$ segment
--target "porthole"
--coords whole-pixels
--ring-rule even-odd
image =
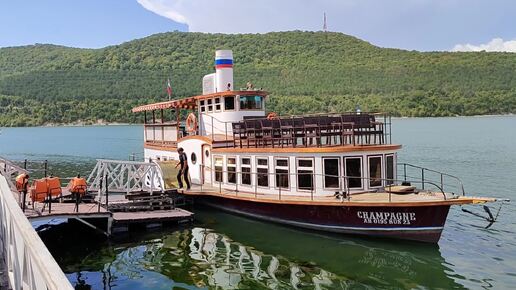
[[[196,158],[196,154],[192,152],[191,155],[191,160],[192,164],[196,164],[197,159]]]
[[[205,156],[208,158],[210,154],[209,150],[207,150],[209,149],[205,150]]]

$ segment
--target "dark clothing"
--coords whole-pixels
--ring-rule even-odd
[[[178,174],[177,176],[179,188],[183,188],[183,184],[181,176],[183,176],[185,182],[187,186],[187,189],[190,189],[190,184],[188,176],[188,170],[187,155],[183,152],[179,154],[180,167],[181,169]]]
[[[187,155],[183,152],[179,154],[179,158],[181,169],[185,169],[184,168],[187,164]]]
[[[182,169],[178,172],[177,176],[179,188],[183,188],[183,184],[182,179],[181,177],[183,176],[185,182],[188,190],[189,188],[190,190],[190,184],[188,176],[188,167],[184,168],[186,169]]]

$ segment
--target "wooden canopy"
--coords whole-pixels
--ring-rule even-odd
[[[161,109],[170,109],[174,108],[189,109],[195,109],[197,105],[196,104],[196,97],[190,97],[188,98],[168,101],[156,103],[144,105],[133,108],[132,111],[133,113],[145,111],[151,111]]]
[[[202,95],[195,96],[182,99],[168,101],[150,104],[139,106],[132,109],[133,113],[145,111],[151,111],[161,109],[174,109],[178,108],[183,109],[195,109],[197,106],[197,100],[215,97],[219,97],[235,95],[254,95],[267,96],[268,94],[267,92],[259,90],[248,90],[244,91],[227,91],[210,94]]]

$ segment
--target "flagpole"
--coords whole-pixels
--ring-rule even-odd
[[[168,96],[168,99],[170,102],[171,98],[172,90],[170,82],[170,79],[168,79],[167,82],[167,88],[166,88]]]

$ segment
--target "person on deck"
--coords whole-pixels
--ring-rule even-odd
[[[23,173],[23,174],[18,175],[15,180],[16,182],[16,187],[20,194],[24,194],[22,196],[22,204],[21,206],[23,211],[25,211],[26,200],[26,196],[28,192],[29,181],[29,177],[30,178],[28,174]]]
[[[177,175],[179,189],[183,189],[182,175],[187,186],[187,190],[190,190],[190,183],[188,177],[188,167],[187,156],[185,152],[184,154],[184,149],[180,147],[180,148],[176,149],[179,155],[179,163],[176,165],[175,169],[176,168],[180,165],[181,167],[179,172]]]

